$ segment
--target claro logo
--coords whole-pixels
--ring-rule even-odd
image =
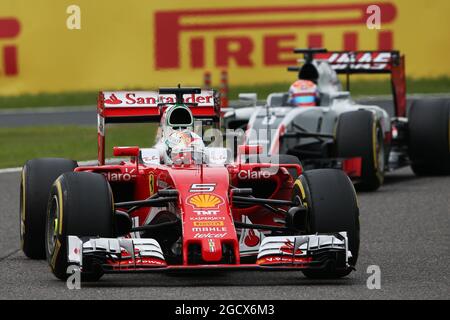
[[[351,30],[352,28],[366,26],[368,17],[367,8],[371,5],[378,5],[381,10],[381,24],[386,24],[394,22],[398,11],[393,3],[383,3],[315,5],[287,6],[215,9],[180,10],[168,11],[159,11],[155,13],[155,69],[175,69],[180,68],[182,54],[190,53],[190,68],[205,68],[207,50],[213,50],[213,62],[216,67],[228,67],[232,59],[238,67],[251,67],[256,63],[266,66],[275,66],[295,64],[296,60],[288,54],[297,46],[300,39],[306,39],[309,47],[325,47],[324,36],[327,31],[339,27],[343,27],[349,30],[342,33],[342,47],[346,50],[358,50],[359,33]],[[383,50],[390,50],[393,46],[393,32],[385,29],[381,31],[370,31],[377,35],[378,49]],[[204,34],[208,32],[214,32],[213,46],[207,46]],[[262,61],[253,61],[252,53],[262,48]],[[182,34],[188,34],[188,48],[181,48],[181,40]],[[249,34],[258,30],[263,31],[262,39],[256,35],[243,35],[243,31]],[[229,35],[236,31],[236,36]]]
[[[12,76],[16,76],[18,73],[18,53],[17,46],[11,43],[11,40],[16,38],[20,32],[20,24],[17,19],[13,18],[0,17],[0,60],[2,63],[1,72],[0,76],[4,75],[8,77]]]

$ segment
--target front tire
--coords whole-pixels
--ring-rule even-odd
[[[102,175],[88,172],[75,172],[62,174],[52,186],[48,203],[46,230],[46,246],[47,260],[53,273],[58,279],[65,280],[69,276],[66,272],[69,265],[67,258],[67,239],[69,235],[81,237],[85,236],[110,238],[114,237],[114,209],[112,192],[108,182]],[[98,266],[89,266],[89,273],[82,272],[82,281],[97,281],[104,274]]]
[[[293,202],[298,201],[308,209],[308,213],[306,217],[306,234],[347,232],[349,246],[352,256],[349,260],[350,266],[355,266],[358,258],[360,238],[359,211],[356,193],[352,183],[346,174],[340,170],[330,169],[320,169],[305,172],[297,179],[293,191]],[[338,278],[343,277],[349,274],[352,270],[337,270],[332,266],[328,265],[326,269],[308,270],[303,271],[304,275],[310,278]]]
[[[336,141],[337,157],[342,158],[362,157],[362,163],[361,182],[357,184],[357,188],[362,191],[375,191],[383,184],[384,180],[385,162],[384,135],[380,124],[375,120],[372,112],[365,110],[343,113],[339,118],[336,134]]]
[[[450,174],[450,99],[435,99],[431,100],[418,100],[413,103],[409,111],[409,153],[412,164],[411,165],[412,169],[416,175],[446,175]]]
[[[27,161],[22,170],[20,190],[20,232],[21,246],[22,250],[27,257],[33,259],[45,259],[45,229],[47,205],[50,190],[53,183],[62,173],[71,172],[78,166],[76,162],[68,159],[52,158],[41,158]]]

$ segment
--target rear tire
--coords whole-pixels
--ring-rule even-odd
[[[71,172],[78,166],[76,162],[68,159],[52,158],[42,158],[27,161],[22,170],[20,190],[20,232],[21,246],[22,250],[27,257],[33,259],[45,259],[45,231],[47,204],[50,190],[53,183],[62,173]]]
[[[372,113],[366,110],[361,110],[357,111],[344,113],[339,117],[336,134],[336,141],[337,157],[342,158],[362,157],[361,182],[356,185],[357,189],[363,191],[375,191],[384,183],[385,156],[384,135],[381,126],[376,122]]]
[[[306,234],[325,233],[334,233],[346,231],[348,236],[349,246],[352,256],[349,260],[350,266],[355,266],[358,258],[360,238],[359,211],[356,193],[352,183],[346,174],[342,170],[328,169],[319,169],[305,172],[299,177],[295,184],[293,191],[293,201],[300,200],[301,203],[308,208],[308,214],[306,220]],[[304,275],[309,278],[326,279],[343,277],[349,274],[352,270],[337,270],[332,266],[328,266],[326,269],[310,270],[303,271]]]
[[[67,258],[67,235],[82,237],[86,236],[110,238],[114,237],[114,212],[113,197],[109,184],[102,175],[88,172],[74,172],[61,175],[52,186],[48,204],[46,230],[46,246],[47,260],[53,273],[58,279],[65,280],[69,276],[66,272],[69,265]],[[89,266],[92,272],[80,274],[82,281],[98,281],[103,274],[99,266]]]
[[[409,111],[409,153],[412,164],[411,165],[412,169],[416,175],[446,175],[450,174],[450,99],[431,99],[429,100],[418,100],[413,103]]]

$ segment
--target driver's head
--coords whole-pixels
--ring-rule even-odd
[[[165,147],[164,159],[166,164],[176,163],[178,160],[184,163],[193,161],[197,153],[201,153],[205,147],[201,137],[192,131],[188,129],[183,129],[181,130],[174,130],[165,138],[163,142]]]
[[[172,164],[181,161],[184,163],[189,163],[192,161],[197,161],[196,157],[203,152],[204,144],[201,137],[194,132],[194,119],[191,110],[185,105],[178,104],[174,105],[170,105],[165,111],[161,120],[160,132],[158,133],[159,141],[157,145],[163,158],[165,164]]]
[[[161,120],[161,126],[163,130],[168,131],[165,133],[169,133],[173,130],[178,130],[187,129],[194,130],[194,119],[191,110],[187,106],[183,105],[170,105],[166,110]]]
[[[298,80],[292,84],[289,90],[289,99],[288,101],[291,105],[301,107],[310,107],[318,105],[318,98],[319,94],[317,85],[313,82],[308,80]]]

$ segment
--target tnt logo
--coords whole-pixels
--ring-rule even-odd
[[[16,76],[18,73],[18,51],[16,46],[9,43],[3,45],[3,38],[8,40],[16,38],[20,32],[20,24],[18,20],[14,18],[0,18],[0,62],[1,60],[1,56],[3,56],[2,64],[4,76]]]
[[[155,13],[155,69],[175,69],[180,68],[182,53],[190,52],[190,68],[205,68],[205,58],[207,49],[205,37],[198,33],[214,32],[218,34],[214,37],[213,54],[215,67],[228,67],[232,60],[238,67],[252,67],[255,63],[265,66],[282,66],[296,63],[295,57],[289,55],[294,47],[298,47],[299,36],[304,37],[309,47],[323,47],[325,30],[340,27],[348,27],[350,31],[344,31],[342,35],[342,46],[344,50],[358,50],[359,44],[359,33],[351,30],[357,27],[365,27],[371,15],[369,7],[376,4],[380,11],[380,24],[392,23],[398,14],[395,4],[386,3],[313,5],[237,8],[192,10],[160,11]],[[378,50],[391,50],[393,46],[393,31],[373,31],[377,36]],[[230,31],[248,31],[248,33],[259,30],[270,31],[259,40],[257,36],[237,35],[230,35]],[[188,48],[181,48],[181,34],[190,32],[196,32],[188,41]],[[252,53],[262,48],[262,61],[252,61]],[[274,34],[273,30],[280,30],[280,33]],[[218,33],[227,32],[226,36]]]

